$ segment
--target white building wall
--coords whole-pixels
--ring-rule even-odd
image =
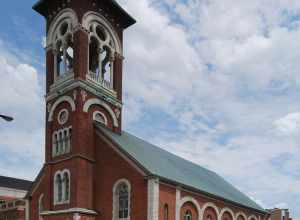
[[[5,197],[10,197],[14,198],[23,199],[25,196],[27,192],[27,191],[12,189],[10,188],[0,187],[0,196]]]

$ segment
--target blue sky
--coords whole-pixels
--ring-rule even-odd
[[[263,206],[269,209],[276,206],[284,208],[289,207],[294,217],[299,216],[300,194],[300,137],[300,61],[300,2],[295,0],[284,1],[276,0],[212,0],[208,1],[188,0],[118,0],[139,22],[126,31],[125,39],[124,98],[124,125],[125,129],[170,151],[217,172]],[[0,112],[14,115],[15,119],[13,123],[0,123],[0,174],[30,179],[34,178],[42,165],[44,156],[44,64],[44,52],[42,45],[45,34],[44,19],[31,10],[34,0],[16,2],[12,1],[3,3],[0,12],[0,24],[2,28],[0,35]]]

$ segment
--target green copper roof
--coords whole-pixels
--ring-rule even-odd
[[[99,129],[114,142],[124,151],[141,165],[145,170],[151,174],[168,180],[200,191],[213,196],[221,198],[240,205],[254,209],[261,212],[267,212],[265,210],[221,177],[214,172],[211,171],[175,155],[164,150],[149,143],[126,132],[122,132],[122,135],[114,133],[105,128],[100,125],[96,124],[96,127]]]

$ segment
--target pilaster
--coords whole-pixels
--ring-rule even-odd
[[[181,196],[181,192],[180,188],[176,188],[176,207],[175,220],[180,220],[180,207],[181,209],[180,204]]]
[[[159,180],[156,178],[152,178],[148,180],[148,216],[147,220],[158,220],[159,218]]]

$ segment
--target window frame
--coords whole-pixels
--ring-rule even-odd
[[[54,191],[53,189],[54,195],[54,205],[68,204],[70,203],[71,195],[71,175],[69,170],[67,169],[66,169],[62,171],[56,171],[55,175],[54,176]],[[68,183],[67,185],[63,182],[65,181],[64,178],[66,174],[68,178]],[[61,182],[60,187],[57,179],[59,177],[61,178]],[[61,189],[61,199],[59,194],[60,192]],[[66,194],[68,194],[68,198],[66,198]],[[68,192],[65,191],[68,190]]]
[[[105,24],[104,24],[98,20],[92,20],[88,25],[87,29],[89,30],[89,36],[88,57],[87,55],[88,63],[88,73],[87,75],[89,79],[99,84],[103,87],[109,90],[114,90],[114,70],[115,58],[117,51],[117,42],[115,42],[115,38]],[[98,65],[97,65],[100,72],[93,72],[90,68],[91,56],[91,44],[95,42],[97,46],[95,53],[97,57],[97,61]],[[99,26],[102,32],[103,31],[106,38],[105,40],[101,39],[96,31]],[[102,60],[101,56],[105,50],[108,58],[106,65],[102,65],[105,59]],[[103,72],[103,71],[108,64],[110,70]],[[108,74],[109,76],[109,81],[104,77]]]
[[[120,179],[114,184],[113,191],[113,220],[130,220],[131,208],[131,187],[130,182],[126,179]],[[124,185],[127,187],[128,200],[127,209],[128,207],[127,213],[127,217],[123,218],[120,218],[119,213],[120,209],[119,208],[119,199],[118,190],[120,186]]]
[[[54,158],[60,156],[65,155],[70,153],[72,148],[72,126],[69,126],[69,127],[57,130],[58,131],[53,132],[52,139],[52,158]]]

